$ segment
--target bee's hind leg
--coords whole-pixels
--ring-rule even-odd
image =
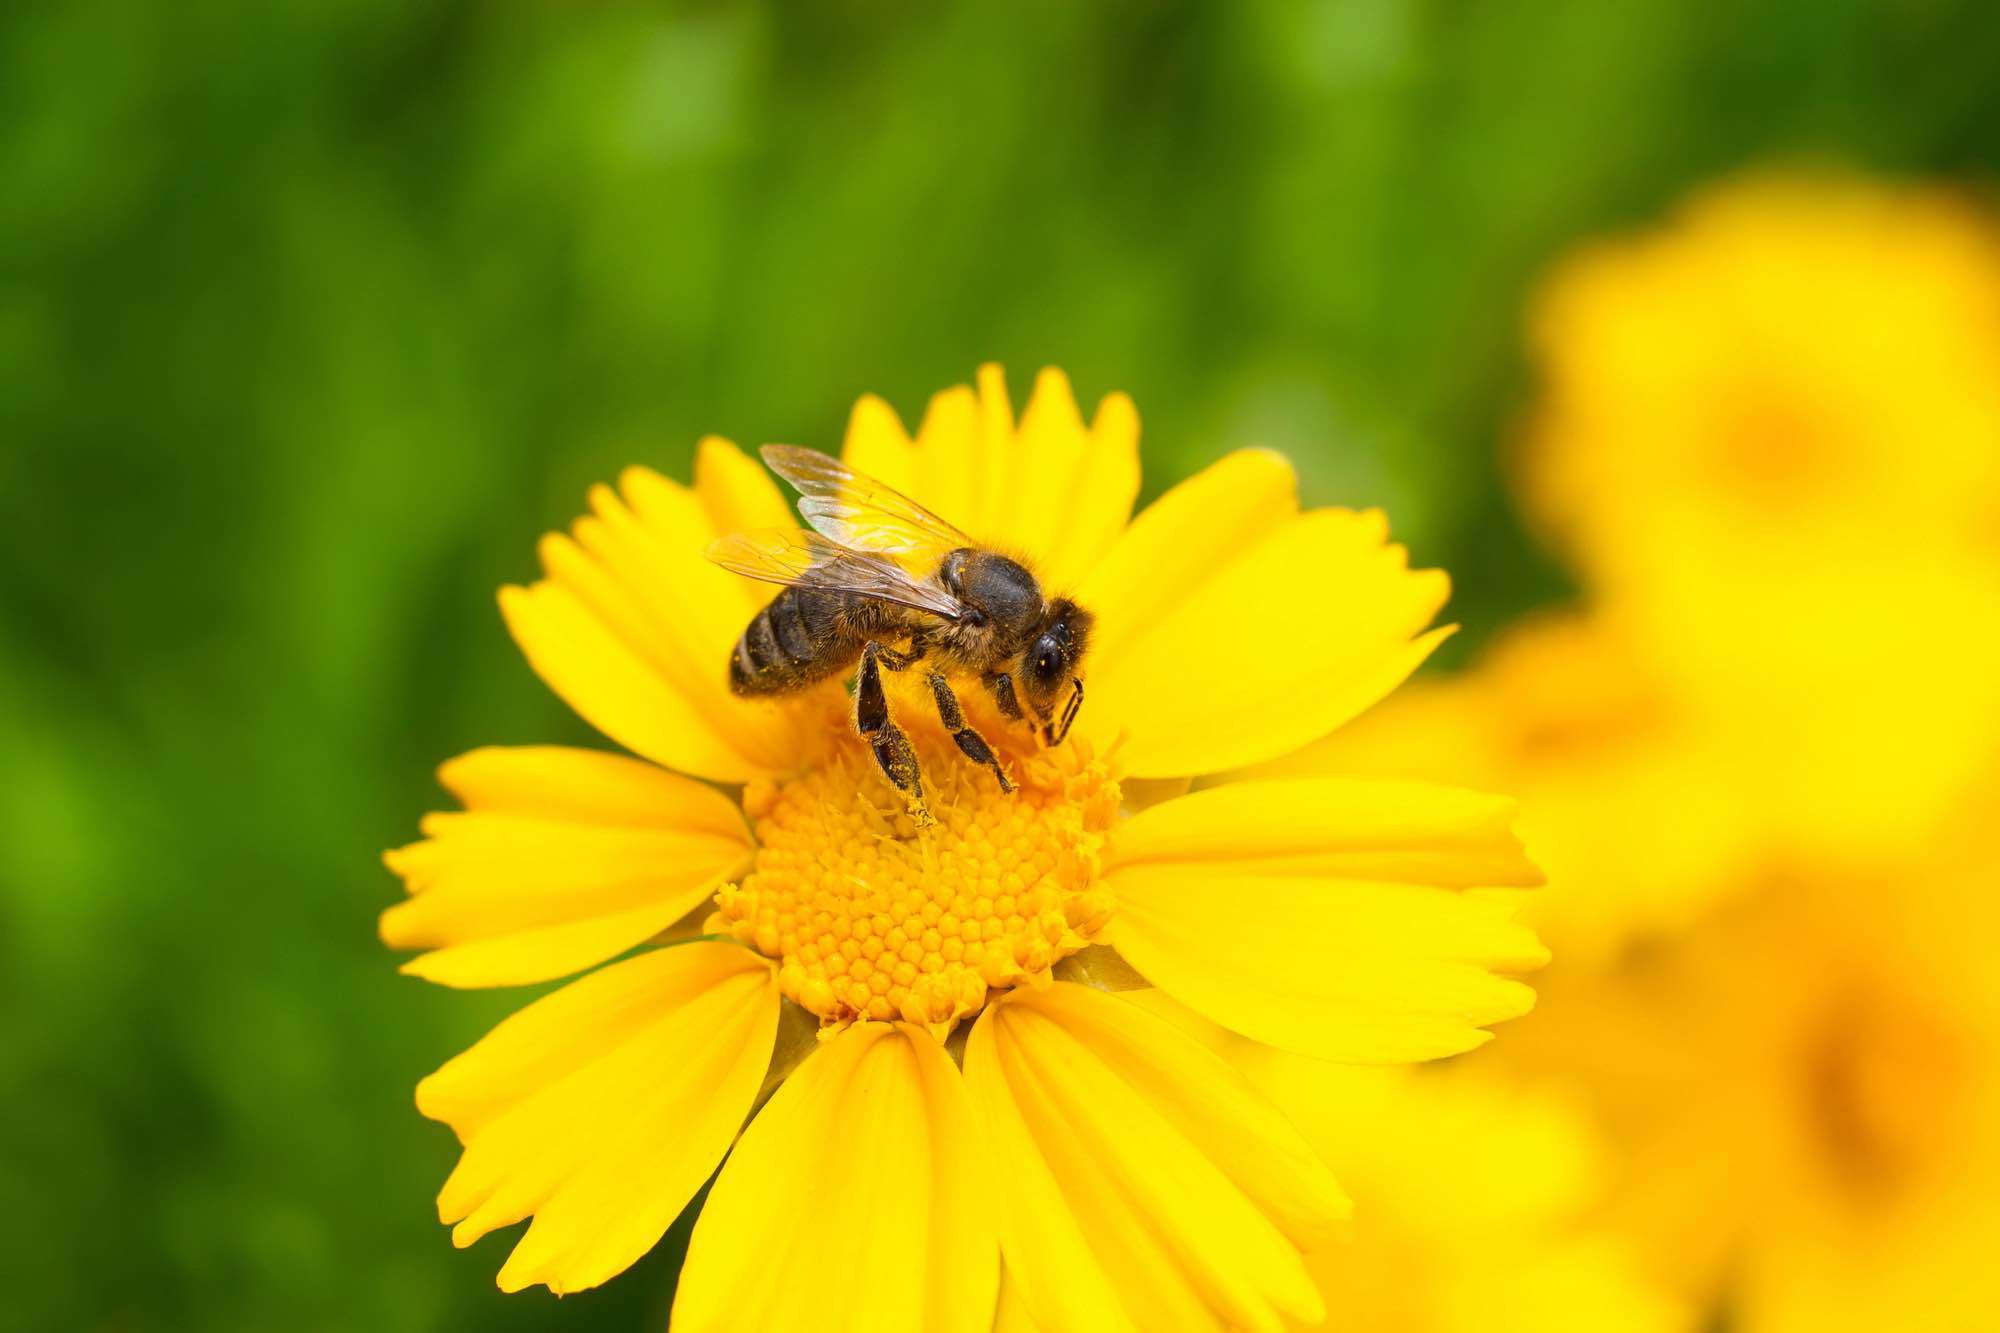
[[[892,784],[907,797],[920,824],[933,822],[924,804],[920,767],[913,747],[905,734],[890,718],[880,673],[885,649],[871,641],[864,649],[855,692],[855,723],[858,733],[868,742],[879,765]]]
[[[928,677],[940,719],[963,753],[974,762],[989,767],[996,777],[1003,793],[1011,793],[1015,786],[1002,767],[989,744],[980,733],[966,722],[959,702],[947,679],[941,672],[931,671]]]

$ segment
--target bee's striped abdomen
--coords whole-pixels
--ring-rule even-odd
[[[860,647],[842,629],[840,613],[842,594],[788,586],[751,619],[732,653],[729,670],[731,690],[742,695],[776,694],[795,690],[839,673],[854,665]]]

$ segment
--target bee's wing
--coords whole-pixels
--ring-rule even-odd
[[[795,446],[767,445],[759,452],[767,464],[801,493],[798,509],[811,527],[834,543],[848,550],[920,557],[927,562],[939,561],[951,550],[973,545],[969,538],[956,527],[890,487],[853,470],[827,454]]]
[[[753,579],[807,589],[851,594],[903,606],[956,622],[962,614],[962,605],[940,585],[917,579],[887,556],[844,548],[817,533],[783,528],[735,534],[715,541],[706,548],[706,557],[724,568]]]

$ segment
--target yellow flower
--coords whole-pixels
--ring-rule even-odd
[[[1881,870],[1801,865],[1778,869],[1699,932],[1632,957],[1613,969],[1551,977],[1543,1010],[1508,1041],[1504,1063],[1573,1082],[1588,1095],[1627,1159],[1608,1214],[1639,1242],[1660,1273],[1703,1300],[1726,1302],[1744,1333],[1821,1333],[1898,1327],[1964,1331],[1989,1327],[2000,1287],[1989,1260],[2000,1246],[2000,988],[1990,954],[1997,930],[1991,808],[1957,840],[1924,861]]]
[[[1690,541],[1705,564],[1729,549],[1776,547],[1789,560],[1811,551],[1867,553],[1884,539],[1883,523],[1922,514],[1922,528],[1893,533],[1896,543],[1930,551],[1990,547],[2000,469],[1992,444],[2000,416],[2000,240],[1988,219],[1943,190],[1894,190],[1853,180],[1748,178],[1700,195],[1655,233],[1584,249],[1558,269],[1536,303],[1531,327],[1547,398],[1529,441],[1530,493],[1597,580],[1666,590],[1675,573],[1656,540]],[[1787,575],[1812,574],[1802,560]]]
[[[1574,553],[1604,612],[1623,625],[1647,663],[1784,766],[1767,800],[1809,847],[1908,852],[1983,760],[1976,739],[2000,724],[2000,619],[1967,611],[2000,600],[2000,235],[1952,195],[1830,180],[1775,178],[1718,187],[1653,235],[1597,246],[1564,264],[1536,306],[1534,337],[1546,390],[1524,454],[1530,499]]]
[[[1983,1258],[2000,1245],[2000,981],[1991,963],[2000,863],[1991,801],[1946,823],[1924,856],[1882,862],[1802,854],[1770,835],[1759,755],[1740,738],[1706,733],[1664,682],[1639,670],[1612,631],[1588,618],[1567,616],[1519,626],[1463,677],[1414,685],[1337,735],[1259,771],[1332,774],[1379,762],[1400,776],[1489,783],[1523,798],[1525,840],[1551,877],[1533,904],[1562,961],[1543,978],[1537,1012],[1463,1073],[1562,1087],[1596,1118],[1612,1156],[1595,1213],[1645,1260],[1649,1274],[1746,1333],[1814,1333],[1889,1327],[1984,1329],[2000,1291]],[[1357,1232],[1409,1205],[1407,1188],[1387,1202],[1347,1158],[1325,1154],[1357,1202]],[[1396,1163],[1391,1139],[1362,1136],[1356,1150]],[[1317,1147],[1313,1118],[1284,1095],[1278,1101]],[[1423,1233],[1436,1245],[1453,1232],[1435,1216]]]
[[[1529,499],[1574,555],[1606,616],[1619,624],[1649,667],[1766,754],[1767,804],[1802,845],[1887,855],[1919,847],[1951,797],[1984,762],[1983,738],[2000,726],[2000,620],[1974,610],[2000,604],[2000,236],[1972,207],[1940,191],[1896,190],[1842,180],[1750,179],[1706,193],[1656,233],[1588,249],[1561,267],[1536,305],[1532,333],[1546,393],[1523,450]]]
[[[418,1108],[454,1127],[466,1148],[438,1203],[459,1244],[532,1216],[499,1281],[569,1291],[604,1281],[645,1253],[721,1161],[676,1296],[675,1328],[988,1329],[1003,1256],[1025,1306],[1047,1330],[1270,1327],[1322,1314],[1303,1260],[1347,1210],[1334,1181],[1283,1118],[1216,1054],[1106,987],[1132,970],[1230,1030],[1318,1057],[1405,1062],[1469,1049],[1532,999],[1506,972],[1539,965],[1543,950],[1487,887],[1538,882],[1508,827],[1509,802],[1454,789],[1344,778],[1230,781],[1188,794],[1189,779],[1265,762],[1322,737],[1396,686],[1436,643],[1444,576],[1410,571],[1378,513],[1298,509],[1290,466],[1268,451],[1233,453],[1127,522],[1138,486],[1137,415],[1116,395],[1085,425],[1062,375],[1046,371],[1017,423],[996,368],[934,400],[915,441],[878,399],[861,400],[848,431],[846,459],[968,529],[1017,551],[1099,617],[1085,710],[1066,745],[1044,750],[985,703],[966,706],[1020,784],[1011,796],[963,759],[917,694],[890,699],[922,762],[935,826],[919,829],[850,729],[839,685],[779,703],[739,700],[725,686],[730,648],[769,591],[709,566],[701,552],[719,534],[788,523],[787,505],[762,470],[725,441],[704,441],[691,488],[639,469],[591,495],[592,514],[541,546],[545,580],[501,594],[509,626],[538,673],[581,714],[641,758],[556,749],[478,750],[442,770],[465,811],[428,817],[425,842],[389,855],[413,895],[382,918],[389,944],[426,950],[406,968],[449,985],[517,985],[608,964],[529,1006],[419,1086]],[[802,1059],[780,1033],[817,1020],[821,1038]],[[677,922],[705,920],[714,937],[678,943]],[[760,1088],[782,1080],[745,1129]]]
[[[1720,729],[1645,663],[1624,636],[1600,619],[1567,612],[1539,614],[1504,630],[1465,673],[1419,679],[1333,735],[1253,772],[1265,776],[1367,773],[1456,784],[1502,793],[1520,800],[1520,834],[1550,883],[1524,906],[1523,915],[1569,966],[1605,961],[1639,938],[1688,929],[1754,871],[1769,835],[1757,806],[1765,794],[1754,755],[1737,751],[1740,739]]]
[[[1691,1333],[1697,1326],[1691,1309],[1645,1278],[1632,1246],[1589,1219],[1612,1166],[1588,1114],[1562,1097],[1519,1087],[1482,1069],[1452,1067],[1437,1072],[1358,1069],[1299,1059],[1264,1049],[1243,1053],[1255,1078],[1339,1175],[1357,1204],[1351,1244],[1322,1250],[1309,1263],[1327,1308],[1340,1311],[1347,1327],[1384,1333]]]
[[[1987,1259],[2000,1245],[2000,991],[1989,954],[1996,931],[1995,760],[2000,757],[2000,627],[1974,609],[2000,604],[2000,254],[1985,223],[1945,196],[1824,182],[1764,181],[1714,191],[1656,235],[1590,251],[1561,270],[1539,307],[1535,330],[1548,388],[1524,456],[1531,498],[1578,559],[1591,609],[1517,626],[1463,676],[1406,691],[1345,730],[1252,774],[1377,772],[1492,787],[1525,800],[1524,835],[1552,876],[1535,918],[1564,952],[1533,1019],[1467,1071],[1567,1086],[1598,1121],[1615,1160],[1603,1183],[1602,1220],[1632,1242],[1655,1276],[1742,1333],[1989,1327],[2000,1292]],[[1358,1205],[1375,1202],[1350,1170]]]

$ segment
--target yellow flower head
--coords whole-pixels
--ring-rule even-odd
[[[1969,203],[1940,190],[1899,190],[1854,180],[1754,176],[1700,194],[1657,232],[1586,248],[1559,268],[1535,306],[1531,331],[1548,392],[1528,457],[1530,494],[1594,574],[1613,580],[1666,577],[1663,553],[1644,549],[1653,536],[1675,536],[1702,549],[1727,544],[1798,560],[1813,549],[1869,552],[1902,517],[1923,516],[1922,526],[1892,536],[1934,549],[1988,545],[2000,486],[2000,460],[1992,447],[2000,417],[2000,237]]]
[[[2000,990],[1990,958],[1995,931],[1991,803],[1977,820],[1922,861],[1885,870],[1794,865],[1739,896],[1704,929],[1605,969],[1550,978],[1545,1009],[1506,1045],[1505,1062],[1585,1089],[1626,1159],[1608,1213],[1660,1271],[1695,1296],[1731,1304],[1735,1326],[1758,1333],[1830,1333],[1895,1326],[1949,1329],[1984,1328],[2000,1295],[1989,1260],[2000,1240]]]
[[[635,468],[541,550],[545,579],[501,593],[508,624],[536,671],[581,714],[640,758],[555,748],[477,750],[442,770],[465,810],[427,818],[424,841],[389,855],[412,895],[382,917],[386,942],[423,951],[405,969],[452,986],[521,985],[607,964],[526,1008],[419,1086],[418,1108],[455,1128],[466,1148],[438,1203],[459,1244],[532,1216],[499,1281],[571,1291],[605,1281],[650,1248],[726,1155],[693,1236],[675,1307],[675,1328],[987,1330],[994,1319],[1002,1254],[1022,1304],[1046,1330],[1266,1327],[1324,1312],[1303,1262],[1347,1209],[1330,1176],[1282,1117],[1216,1054],[1110,989],[1143,979],[1235,1033],[1321,1058],[1398,1062],[1464,1051],[1531,1004],[1527,987],[1498,973],[1536,967],[1544,953],[1489,887],[1539,882],[1509,828],[1511,803],[1464,790],[1346,777],[1255,779],[1242,772],[1318,740],[1395,687],[1435,645],[1443,575],[1411,571],[1378,513],[1299,510],[1290,466],[1263,450],[1232,454],[1130,518],[1138,486],[1137,415],[1116,395],[1086,425],[1061,374],[1045,371],[1018,422],[995,368],[938,396],[913,440],[880,400],[862,399],[847,434],[845,461],[1021,559],[1095,615],[1087,702],[1068,740],[1053,746],[968,689],[963,719],[987,738],[1014,791],[960,752],[917,672],[890,673],[888,703],[925,775],[922,812],[891,785],[849,720],[854,707],[838,681],[763,700],[730,692],[731,649],[772,591],[709,564],[704,548],[735,531],[791,526],[790,508],[760,467],[723,440],[702,443],[691,488]]]
[[[1523,834],[1552,877],[1536,917],[1562,953],[1536,1016],[1477,1064],[1577,1092],[1612,1147],[1599,1210],[1663,1281],[1743,1333],[1900,1327],[1985,1329],[1996,1299],[1988,1258],[2000,1242],[2000,994],[1992,965],[2000,656],[2000,549],[1994,542],[2000,431],[2000,256],[1985,222],[1945,196],[1826,182],[1758,181],[1713,191],[1656,234],[1591,250],[1561,268],[1537,309],[1536,336],[1547,389],[1523,456],[1531,498],[1577,559],[1590,609],[1515,626],[1465,675],[1405,692],[1338,734],[1257,772],[1378,772],[1491,787],[1524,800]],[[1345,1170],[1361,1210],[1373,1202],[1364,1175]]]
[[[1322,1250],[1308,1261],[1328,1308],[1343,1312],[1349,1327],[1383,1333],[1691,1333],[1699,1326],[1692,1305],[1675,1299],[1644,1274],[1635,1249],[1591,1215],[1614,1164],[1588,1114],[1570,1099],[1517,1085],[1488,1069],[1456,1066],[1437,1071],[1360,1069],[1300,1059],[1265,1049],[1244,1049],[1238,1059],[1336,1170],[1357,1201],[1351,1244]]]
[[[1920,845],[1954,791],[1985,762],[1983,738],[2000,726],[2000,619],[1973,611],[2000,603],[2000,231],[1967,204],[1940,191],[1896,190],[1844,180],[1748,179],[1704,194],[1657,232],[1588,249],[1559,268],[1536,305],[1532,331],[1545,393],[1523,449],[1524,479],[1532,506],[1571,551],[1602,607],[1648,663],[1730,730],[1772,756],[1766,802],[1788,820],[1800,844],[1879,853]]]

